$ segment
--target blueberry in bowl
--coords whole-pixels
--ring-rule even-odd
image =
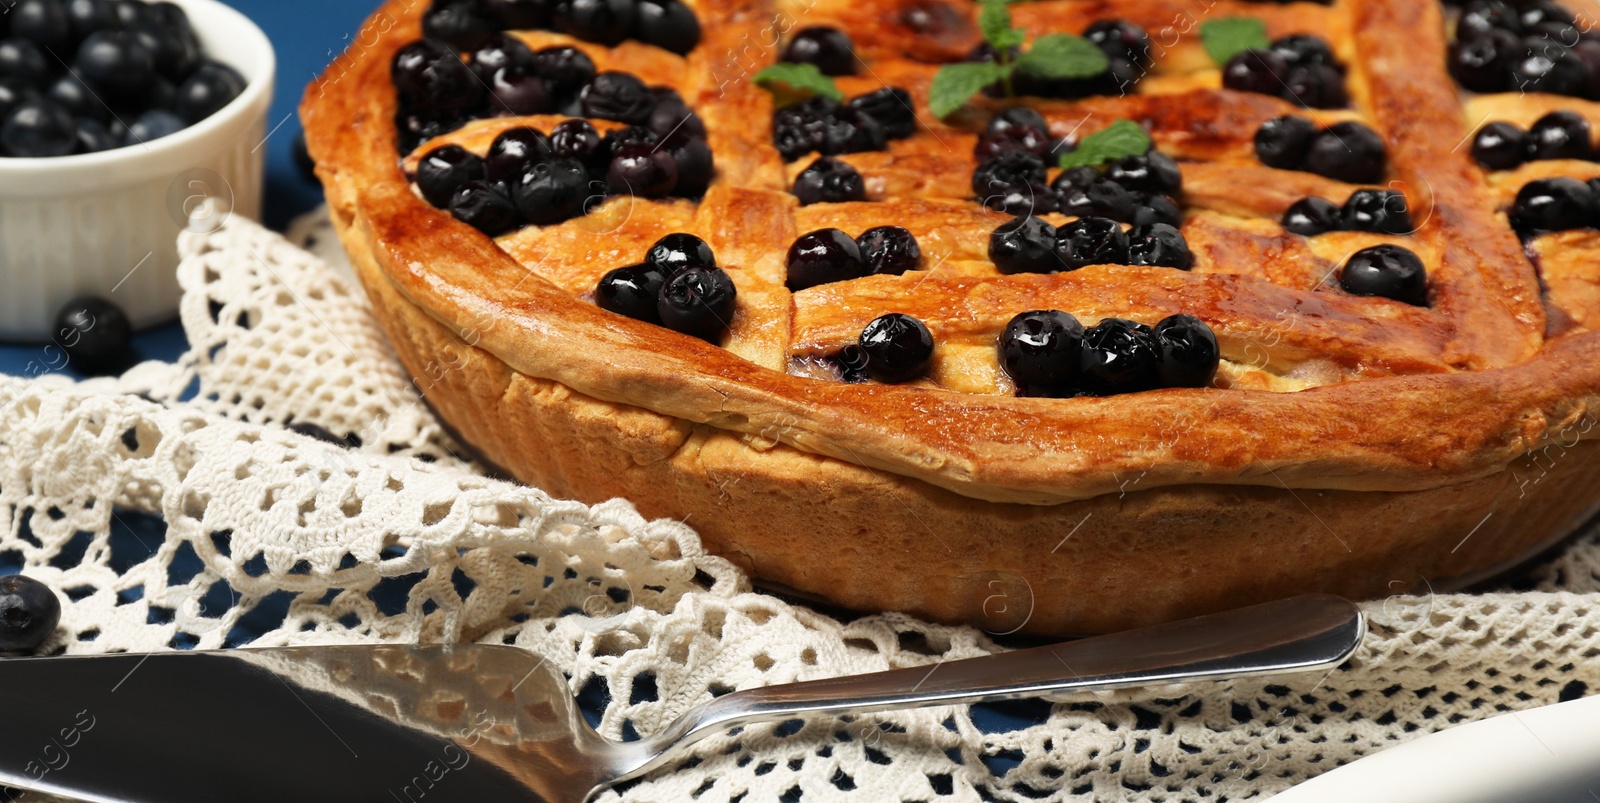
[[[96,3],[59,3],[67,12],[67,39],[55,42],[57,32],[7,26],[0,44],[0,142],[0,277],[8,291],[0,295],[0,340],[51,341],[55,312],[71,298],[86,293],[115,298],[135,330],[172,319],[180,293],[173,270],[178,263],[177,238],[181,230],[210,231],[224,224],[230,215],[259,216],[262,171],[275,66],[271,43],[247,18],[218,0],[130,1],[103,8]],[[72,250],[60,247],[66,237],[74,242]]]

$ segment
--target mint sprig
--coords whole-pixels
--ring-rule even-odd
[[[1096,167],[1131,156],[1143,155],[1151,149],[1152,142],[1147,132],[1138,124],[1126,119],[1115,121],[1103,129],[1084,138],[1075,150],[1061,156],[1059,166],[1063,169],[1085,166]]]
[[[1268,50],[1271,45],[1264,22],[1256,17],[1233,16],[1209,20],[1203,23],[1200,30],[1203,45],[1215,63],[1225,65],[1237,54],[1250,50]]]
[[[814,64],[806,63],[783,62],[766,67],[753,77],[754,83],[770,91],[775,91],[780,85],[787,88],[792,101],[808,96],[823,96],[837,101],[844,99],[844,93],[838,89],[832,78],[823,74]]]
[[[937,117],[944,118],[963,106],[974,94],[995,83],[1001,84],[1007,96],[1013,96],[1011,81],[1013,73],[1019,70],[1028,75],[1046,79],[1067,79],[1087,77],[1104,72],[1108,67],[1107,57],[1097,46],[1081,37],[1068,34],[1057,34],[1039,37],[1028,50],[1013,56],[1012,49],[1020,49],[1026,38],[1024,30],[1013,26],[1007,0],[982,0],[979,18],[979,27],[986,41],[996,52],[996,62],[970,62],[943,66],[936,74],[930,88],[929,107]]]
[[[1054,34],[1037,38],[1029,49],[1016,60],[1016,69],[1033,76],[1049,79],[1069,79],[1090,77],[1105,71],[1109,65],[1107,56],[1097,45],[1081,37],[1067,34]]]

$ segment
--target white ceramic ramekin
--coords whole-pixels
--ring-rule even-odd
[[[183,228],[215,229],[228,213],[260,218],[267,114],[272,95],[276,58],[264,33],[245,16],[215,0],[173,0],[187,13],[206,55],[237,69],[248,82],[243,94],[214,115],[174,135],[111,151],[54,158],[0,158],[0,340],[48,340],[57,309],[77,294],[102,295],[123,309],[136,327],[147,327],[173,318],[181,295],[176,279],[176,239]]]

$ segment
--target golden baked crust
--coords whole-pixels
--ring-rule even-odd
[[[379,9],[359,42],[309,92],[301,114],[336,221],[391,336],[431,402],[480,451],[524,480],[588,501],[625,495],[650,515],[687,516],[712,546],[767,578],[856,607],[908,610],[943,620],[989,621],[997,582],[1031,588],[1029,632],[1097,631],[1319,587],[1356,596],[1476,572],[1514,558],[1570,528],[1597,495],[1589,404],[1600,390],[1600,341],[1586,323],[1600,318],[1600,266],[1582,257],[1592,231],[1536,239],[1547,288],[1500,212],[1520,185],[1510,173],[1487,178],[1458,145],[1474,123],[1443,67],[1444,27],[1437,4],[1404,0],[1342,0],[1334,5],[1048,0],[1013,6],[1017,23],[1036,35],[1118,15],[1156,31],[1184,14],[1258,15],[1273,35],[1312,30],[1332,40],[1348,65],[1354,111],[1307,113],[1320,122],[1361,117],[1386,138],[1395,182],[1426,218],[1414,236],[1335,233],[1310,240],[1285,233],[1274,220],[1294,200],[1314,193],[1340,202],[1354,187],[1304,173],[1268,169],[1254,159],[1249,139],[1262,121],[1297,109],[1273,98],[1217,90],[1218,77],[1193,36],[1181,37],[1131,97],[1036,102],[1056,133],[1092,131],[1118,117],[1139,120],[1164,151],[1184,159],[1186,234],[1197,258],[1194,271],[1104,265],[1056,275],[999,276],[984,254],[988,232],[1007,218],[965,198],[984,101],[940,124],[924,108],[933,66],[908,59],[958,57],[978,41],[966,3],[950,6],[968,20],[935,38],[907,32],[899,0],[818,0],[804,21],[849,29],[870,75],[839,80],[847,94],[893,83],[913,93],[923,128],[886,152],[843,155],[866,176],[870,202],[799,207],[785,189],[803,162],[786,166],[766,141],[771,98],[750,84],[749,41],[775,14],[772,2],[721,0],[693,3],[707,33],[687,60],[632,42],[610,50],[541,31],[519,36],[580,47],[598,63],[676,86],[706,122],[719,173],[702,203],[616,198],[584,218],[489,239],[415,196],[396,151],[389,57],[419,35],[420,4],[395,0]],[[1018,398],[993,361],[994,338],[1015,311],[1044,307],[1150,323],[1178,311],[1199,316],[1216,330],[1225,362],[1216,388],[1066,400]],[[584,296],[605,270],[632,262],[665,231],[693,231],[708,241],[739,287],[739,312],[720,347],[602,311]],[[836,224],[853,232],[883,223],[912,228],[935,269],[787,292],[782,255],[798,233]],[[843,385],[789,374],[791,360],[835,351],[884,311],[908,312],[927,323],[941,346],[931,377],[905,386]],[[1426,309],[1331,291],[1327,276],[1350,251],[1383,241],[1405,243],[1428,263],[1433,305]],[[440,138],[482,153],[499,129],[552,118],[485,119]]]

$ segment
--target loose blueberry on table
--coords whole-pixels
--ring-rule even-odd
[[[60,601],[52,590],[38,581],[22,575],[0,576],[0,652],[13,653],[26,653],[36,651],[55,631],[60,619],[61,610]]]
[[[98,297],[84,296],[68,301],[56,314],[52,340],[65,351],[69,365],[84,375],[95,376],[115,374],[127,366],[131,357],[132,326],[126,314],[114,304]]]
[[[169,2],[146,3],[141,0],[18,0],[6,13],[6,26],[0,26],[0,157],[56,157],[128,146],[168,136],[213,115],[244,92],[246,81],[235,69],[205,57],[184,10]]]

